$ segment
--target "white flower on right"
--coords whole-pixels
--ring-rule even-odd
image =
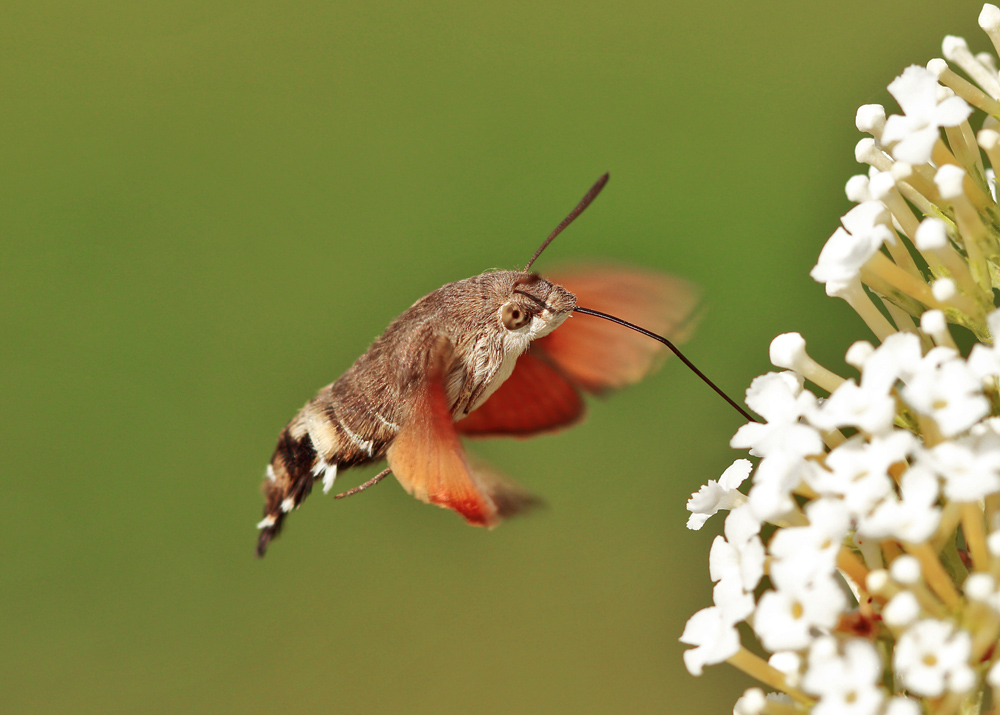
[[[738,459],[723,473],[718,481],[710,480],[691,496],[686,505],[688,510],[692,513],[687,522],[687,529],[698,530],[705,524],[709,517],[721,510],[732,509],[746,502],[746,496],[737,489],[749,475],[752,469],[752,463],[745,459]]]
[[[945,437],[952,437],[969,428],[989,413],[989,402],[982,394],[980,381],[962,360],[958,359],[953,351],[947,348],[938,348],[928,353],[921,365],[922,369],[918,371],[903,389],[902,394],[905,401],[920,412],[933,418]]]
[[[826,631],[834,627],[847,603],[846,597],[836,580],[831,577],[822,577],[806,582],[790,577],[786,583],[776,584],[777,589],[765,591],[758,604],[754,617],[754,628],[765,648],[771,651],[806,649],[814,638],[814,630]]]
[[[713,542],[709,557],[709,569],[711,579],[716,582],[731,580],[737,584],[742,592],[752,593],[764,574],[765,551],[759,535],[760,523],[753,518],[748,507],[743,506],[732,511],[725,521],[725,537],[719,536]]]
[[[885,143],[897,142],[891,153],[896,159],[912,164],[922,164],[930,161],[934,145],[939,140],[941,127],[956,126],[968,118],[972,110],[965,101],[956,97],[950,97],[939,102],[941,88],[935,74],[923,67],[914,65],[909,67],[889,85],[888,89],[904,111],[904,115],[892,115],[887,118],[881,139]]]
[[[803,335],[786,331],[771,341],[768,356],[777,369],[753,380],[745,401],[763,419],[741,426],[729,443],[761,459],[756,467],[740,460],[688,501],[693,529],[719,510],[729,508],[724,535],[715,538],[709,558],[714,606],[694,614],[681,640],[696,646],[683,655],[691,673],[724,659],[776,692],[747,689],[733,715],[966,715],[997,707],[1000,691],[1000,314],[1000,211],[997,171],[1000,166],[1000,77],[995,56],[974,53],[963,39],[948,36],[942,46],[944,58],[908,68],[888,86],[903,112],[889,116],[881,105],[863,106],[856,114],[856,128],[869,135],[855,146],[855,158],[870,168],[847,181],[846,194],[855,205],[826,242],[811,273],[829,295],[846,301],[870,331],[848,349],[845,361],[858,375],[842,375],[809,356]],[[1000,51],[1000,8],[987,4],[979,19],[995,50]]]
[[[838,651],[837,639],[826,636],[815,641],[809,651],[808,669],[802,683],[803,689],[819,697],[819,702],[813,710],[813,715],[878,715],[885,700],[885,695],[878,686],[882,671],[882,663],[874,646],[863,639],[852,639],[843,644],[842,652]]]
[[[974,680],[974,675],[968,663],[971,652],[971,637],[967,631],[955,629],[953,625],[944,621],[926,619],[918,622],[911,627],[899,638],[894,651],[893,667],[907,689],[918,695],[937,697],[948,691],[964,692]]]
[[[688,620],[680,639],[682,643],[697,646],[684,652],[683,657],[685,665],[692,675],[700,675],[705,665],[723,662],[737,653],[740,647],[740,639],[734,623],[729,621],[721,608],[713,606],[699,611]]]
[[[746,402],[750,408],[765,418],[766,422],[751,422],[741,427],[731,440],[730,445],[735,448],[749,448],[751,455],[765,457],[776,452],[806,455],[818,453],[824,448],[817,430],[799,421],[801,417],[815,409],[816,399],[812,393],[803,390],[803,381],[801,377],[791,372],[765,374],[754,379],[747,391]]]

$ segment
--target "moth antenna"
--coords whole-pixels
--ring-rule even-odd
[[[691,361],[686,358],[676,346],[664,337],[651,332],[617,317],[591,309],[584,308],[577,306],[573,311],[602,318],[631,329],[660,342],[666,346],[690,369],[747,420],[753,422],[759,422],[741,407],[694,365]]]
[[[609,173],[605,173],[590,189],[577,206],[565,218],[539,247],[523,269],[524,273],[528,271],[530,267],[552,241],[560,233],[574,220],[578,217],[597,196],[605,186],[609,179]]]

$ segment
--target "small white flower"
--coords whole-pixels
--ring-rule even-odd
[[[886,115],[884,107],[878,104],[869,104],[860,106],[856,113],[856,126],[859,131],[878,136],[880,135],[886,120]]]
[[[717,583],[713,589],[713,602],[720,611],[720,615],[725,622],[734,624],[745,620],[753,613],[755,606],[753,594],[745,592],[736,578],[725,578]]]
[[[810,464],[797,455],[779,453],[762,460],[755,473],[754,482],[748,494],[748,502],[756,518],[762,521],[777,521],[795,509],[795,504],[792,494],[795,488],[804,481],[806,471]]]
[[[754,378],[746,393],[746,401],[748,406],[768,420],[796,420],[811,407],[814,396],[803,390],[803,378],[795,373],[786,371],[778,373],[770,372]]]
[[[859,435],[850,438],[829,453],[825,461],[825,469],[817,463],[807,472],[807,482],[818,494],[842,497],[851,513],[855,515],[865,515],[882,500],[894,493],[894,483],[888,472],[890,466],[906,459],[915,446],[916,441],[911,433],[901,430],[895,430],[883,437],[873,437],[870,442]]]
[[[710,517],[722,509],[732,509],[746,502],[747,496],[738,491],[738,487],[749,476],[753,464],[747,459],[738,459],[722,474],[718,482],[711,480],[700,488],[698,492],[692,494],[686,505],[688,510],[692,513],[687,522],[687,528],[698,531]]]
[[[990,95],[994,97],[1000,95],[1000,86],[993,58],[986,53],[977,56],[973,56],[964,38],[949,35],[945,37],[942,46],[942,52],[947,60],[954,63],[967,73],[972,79]]]
[[[861,269],[881,247],[884,243],[893,239],[893,234],[886,226],[880,226],[880,230],[874,230],[853,234],[842,228],[838,228],[829,238],[821,251],[816,265],[810,272],[810,276],[815,280],[827,286],[827,292],[833,294],[845,290],[851,282],[857,279]]]
[[[734,705],[733,711],[733,715],[761,715],[767,702],[764,692],[759,688],[749,688],[744,693],[737,701]]]
[[[1000,590],[998,590],[996,582],[991,575],[984,573],[973,573],[968,577],[963,585],[963,589],[969,599],[984,603],[997,612],[1000,612]]]
[[[943,311],[935,309],[925,311],[920,318],[920,329],[927,335],[931,336],[936,343],[943,344],[950,340],[950,334],[948,330],[946,317]]]
[[[941,303],[947,303],[953,300],[958,295],[958,289],[956,283],[951,278],[943,277],[934,280],[931,286],[931,291],[934,298]]]
[[[896,237],[890,227],[891,215],[888,209],[881,201],[872,200],[858,204],[847,212],[841,219],[841,223],[846,230],[853,235],[860,235],[875,232],[879,243],[896,244]],[[891,174],[883,172],[878,176],[885,176],[891,179]],[[870,178],[870,182],[874,179]]]
[[[726,520],[725,537],[719,536],[713,542],[709,557],[710,576],[712,581],[732,580],[739,584],[743,592],[752,592],[762,578],[764,571],[765,549],[758,535],[761,524],[752,516],[749,507],[739,507],[731,512]]]
[[[894,668],[904,685],[915,694],[933,697],[942,696],[946,691],[954,690],[953,685],[964,685],[970,670],[968,663],[971,652],[971,637],[967,631],[957,630],[948,622],[928,619],[917,622],[898,639],[893,658]]]
[[[922,543],[935,533],[940,519],[940,509],[936,506],[939,494],[938,481],[932,472],[915,464],[907,469],[900,481],[900,497],[891,494],[880,502],[869,515],[858,517],[857,533],[864,538],[875,539],[895,538],[910,543]]]
[[[792,452],[802,455],[816,454],[824,450],[821,438],[816,430],[800,422],[800,418],[815,408],[816,398],[812,393],[803,390],[802,377],[790,372],[768,373],[754,379],[747,391],[746,404],[765,419],[764,423],[751,422],[741,427],[731,440],[730,445],[735,448],[748,448],[753,456],[765,456],[777,452]]]
[[[1000,31],[1000,8],[993,4],[985,3],[979,16],[978,20],[980,27],[992,36]]]
[[[875,715],[880,711],[886,696],[877,685],[882,674],[882,664],[874,646],[865,640],[852,639],[843,644],[843,653],[838,653],[836,641],[832,636],[817,639],[810,648],[807,671],[802,682],[803,689],[819,697],[819,701],[812,711],[813,715]]]
[[[870,180],[868,176],[862,175],[855,175],[850,178],[845,186],[845,194],[850,201],[858,203],[866,201],[872,200],[869,184]]]
[[[726,518],[724,526],[724,533],[726,538],[730,543],[739,544],[745,544],[759,536],[761,529],[761,522],[753,516],[751,510],[747,508],[734,508]]]
[[[915,232],[914,241],[915,246],[921,251],[940,250],[944,249],[948,246],[947,225],[943,220],[935,217],[927,217],[918,226]]]
[[[769,349],[769,359],[773,365],[800,373],[803,372],[795,366],[807,357],[805,340],[800,333],[790,332],[776,336],[771,342]]]
[[[688,620],[679,641],[696,647],[685,651],[683,655],[685,665],[690,673],[696,676],[701,674],[705,665],[723,662],[737,653],[740,648],[740,637],[733,624],[726,619],[723,610],[715,606],[699,610]]]
[[[899,142],[892,149],[893,158],[912,164],[923,164],[930,161],[932,149],[939,138],[941,127],[956,126],[971,115],[971,109],[965,101],[954,96],[938,103],[940,86],[935,74],[923,67],[914,65],[909,67],[888,86],[889,91],[904,111],[904,115],[891,115],[886,121],[882,136],[883,143]]]
[[[906,627],[916,621],[920,614],[920,606],[914,594],[909,591],[900,591],[887,603],[882,612],[883,619],[889,626],[901,628]]]
[[[934,177],[934,182],[943,198],[954,199],[964,195],[963,185],[966,174],[965,170],[952,164],[946,164],[938,169]]]
[[[849,348],[845,356],[845,362],[860,371],[864,368],[865,363],[875,350],[874,346],[868,341],[861,340],[853,343]]]
[[[984,386],[991,387],[995,386],[997,379],[1000,374],[1000,348],[997,344],[996,337],[1000,337],[1000,311],[992,311],[986,319],[991,335],[995,336],[995,342],[991,345],[979,343],[973,346],[968,359],[967,364],[971,372],[982,382]]]
[[[827,630],[834,627],[847,604],[846,597],[836,581],[830,576],[806,582],[789,578],[786,583],[776,584],[776,590],[768,590],[762,595],[754,615],[753,626],[764,647],[770,651],[802,649],[808,647],[813,638],[813,629]]]
[[[890,574],[897,583],[904,586],[912,586],[920,582],[922,571],[919,560],[910,555],[902,555],[895,559],[890,567]]]
[[[888,394],[898,379],[907,382],[920,365],[923,357],[919,337],[912,333],[893,333],[864,361],[864,369],[861,379],[861,387],[875,392]]]
[[[981,382],[955,354],[950,348],[939,347],[931,350],[925,357],[920,367],[902,391],[902,398],[916,410],[933,418],[945,437],[952,437],[966,430],[988,414],[990,408],[988,400],[981,393]]]
[[[823,498],[810,502],[806,508],[809,526],[787,527],[777,531],[768,545],[768,552],[773,558],[770,568],[770,575],[775,584],[785,584],[795,581],[807,582],[819,578],[831,577],[835,571],[837,558],[842,542],[850,527],[850,518],[846,505],[839,499]]]
[[[981,344],[975,344],[971,351],[967,363],[972,374],[978,378],[984,386],[989,387],[993,386],[1000,375],[1000,351],[997,350],[996,345],[988,346]]]
[[[803,659],[796,651],[780,651],[773,654],[768,660],[768,664],[780,672],[785,676],[785,682],[794,687],[798,686],[802,676],[801,671],[803,664]]]
[[[867,575],[865,581],[866,590],[873,594],[881,594],[891,581],[887,570],[879,568],[870,571]]]
[[[875,172],[870,176],[869,185],[869,190],[872,196],[872,200],[879,201],[885,201],[896,188],[897,180],[890,170],[882,172]],[[892,243],[896,242],[894,235]]]
[[[859,387],[852,378],[844,382],[808,417],[810,424],[824,431],[829,431],[843,427],[856,427],[869,434],[880,434],[891,429],[896,412],[896,404],[892,397],[884,392]]]
[[[966,503],[975,502],[1000,490],[1000,436],[990,430],[980,434],[941,443],[925,452],[922,461],[942,477],[944,494],[949,500]]]

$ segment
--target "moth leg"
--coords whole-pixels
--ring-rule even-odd
[[[440,343],[428,357],[425,371],[426,379],[413,388],[410,411],[396,439],[386,452],[390,469],[405,490],[420,500],[453,510],[465,518],[471,525],[494,527],[500,520],[538,502],[534,497],[517,487],[482,470],[471,470],[453,420],[442,380],[450,357],[450,345]]]

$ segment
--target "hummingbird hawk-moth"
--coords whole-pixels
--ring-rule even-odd
[[[524,269],[489,272],[445,285],[420,299],[394,321],[339,379],[319,391],[282,431],[266,473],[264,518],[259,524],[258,554],[262,556],[290,511],[299,507],[318,479],[327,493],[341,470],[387,459],[389,472],[417,499],[456,511],[471,524],[490,527],[535,501],[532,496],[513,484],[469,465],[459,437],[510,436],[525,437],[566,427],[580,420],[585,410],[581,393],[598,394],[639,381],[663,356],[663,346],[611,323],[572,313],[585,307],[638,322],[656,333],[676,335],[688,323],[696,302],[693,286],[681,279],[638,268],[590,267],[543,275],[528,270],[547,244],[589,204],[608,180],[606,173],[542,245]]]

